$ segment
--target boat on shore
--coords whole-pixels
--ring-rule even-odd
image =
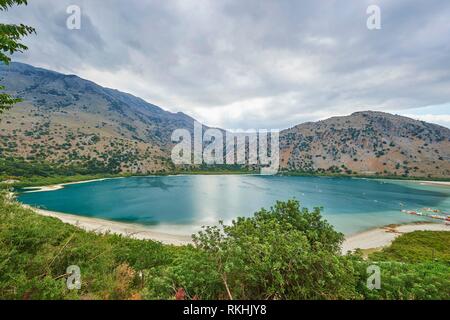
[[[412,215],[421,216],[425,217],[439,220],[450,221],[450,215],[438,209],[426,208],[421,209],[426,212],[411,210],[401,210],[401,212],[406,213]],[[441,214],[436,214],[436,213],[440,213]]]
[[[401,212],[413,215],[423,216],[424,215],[420,212],[412,210],[401,210]]]

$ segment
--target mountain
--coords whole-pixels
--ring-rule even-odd
[[[170,136],[175,128],[186,128],[193,131],[193,119],[182,113],[171,113],[132,95],[103,87],[73,75],[66,75],[20,63],[12,63],[8,66],[0,65],[0,77],[8,92],[25,100],[2,116],[0,136],[0,145],[3,157],[22,157],[28,160],[43,159],[63,165],[67,165],[79,162],[94,161],[111,169],[129,172],[149,172],[158,171],[168,167],[168,160],[172,146]]]
[[[322,121],[300,124],[281,133],[281,167],[285,170],[295,170],[316,172],[341,173],[355,173],[367,175],[396,175],[426,177],[450,177],[450,129],[441,126],[386,113],[366,111],[353,113],[351,116],[335,117]]]
[[[194,119],[183,113],[171,113],[132,95],[103,87],[73,75],[66,75],[20,63],[13,63],[8,66],[0,65],[0,82],[9,92],[25,100],[0,116],[0,159],[20,159],[28,164],[44,162],[63,167],[73,165],[85,166],[111,172],[148,173],[173,169],[170,159],[172,144],[169,137],[176,128],[186,128],[192,132]],[[285,171],[377,175],[390,175],[428,177],[450,177],[450,130],[441,126],[386,113],[366,111],[343,117],[334,117],[326,120],[301,124],[280,133],[281,169]]]

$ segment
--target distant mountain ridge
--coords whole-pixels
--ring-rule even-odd
[[[396,175],[426,177],[450,177],[450,129],[438,125],[416,120],[401,116],[380,112],[367,111],[354,113],[350,116],[336,117],[321,121],[301,124],[282,132],[281,139],[282,169],[291,170],[331,173],[355,173],[369,175]]]
[[[174,129],[185,128],[192,131],[194,119],[183,113],[172,113],[132,95],[103,87],[73,75],[66,75],[20,63],[13,63],[8,66],[0,65],[0,83],[6,87],[9,93],[21,97],[24,101],[1,116],[0,129],[0,158],[20,158],[26,161],[44,161],[62,166],[73,164],[104,166],[111,172],[149,173],[174,169],[170,159],[172,144],[170,138]],[[450,129],[424,122],[385,113],[368,111],[355,113],[345,117],[334,117],[326,120],[301,124],[280,132],[281,170],[317,173],[414,176],[423,177],[450,177]]]
[[[132,95],[100,86],[92,82],[73,75],[66,75],[20,63],[13,63],[8,66],[0,66],[1,83],[6,87],[8,92],[21,98],[25,101],[2,116],[1,131],[2,150],[3,156],[21,156],[32,160],[43,159],[60,164],[68,164],[75,161],[81,162],[96,159],[111,167],[121,171],[138,172],[147,172],[158,171],[168,167],[168,158],[171,148],[170,136],[175,128],[187,128],[192,131],[194,119],[183,113],[171,113]]]

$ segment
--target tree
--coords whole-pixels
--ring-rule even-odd
[[[24,44],[20,42],[21,38],[30,34],[35,33],[35,29],[29,26],[22,24],[17,25],[13,24],[6,24],[0,23],[0,61],[7,65],[11,62],[10,56],[16,52],[22,52],[28,49]],[[0,95],[0,113],[10,108],[15,104],[21,101],[21,99],[13,97],[7,93],[1,92]],[[7,11],[11,7],[15,5],[27,5],[27,0],[0,0],[0,11]],[[5,86],[0,86],[0,90],[5,90]]]
[[[185,254],[181,260],[187,262],[180,269],[174,268],[168,272],[175,286],[184,288],[191,296],[195,295],[203,299],[340,299],[360,298],[360,296],[355,290],[357,279],[352,261],[346,256],[341,256],[339,249],[343,239],[343,235],[333,230],[332,226],[322,219],[319,209],[310,210],[300,207],[299,202],[293,201],[279,202],[269,210],[262,209],[251,218],[239,218],[228,225],[221,224],[217,227],[207,227],[201,232],[194,236],[195,250]]]

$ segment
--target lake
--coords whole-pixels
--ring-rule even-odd
[[[86,216],[146,225],[159,231],[168,232],[175,234],[190,234],[198,230],[201,225],[211,225],[220,220],[227,222],[238,216],[249,216],[262,207],[269,208],[278,200],[298,199],[304,207],[323,207],[323,216],[340,231],[349,234],[380,226],[395,223],[403,223],[427,219],[402,213],[401,209],[416,210],[425,207],[437,208],[446,212],[450,211],[450,187],[421,186],[418,182],[346,178],[243,175],[182,175],[178,176],[155,176],[122,178],[67,185],[62,189],[54,191],[21,193],[18,201],[48,210]]]

